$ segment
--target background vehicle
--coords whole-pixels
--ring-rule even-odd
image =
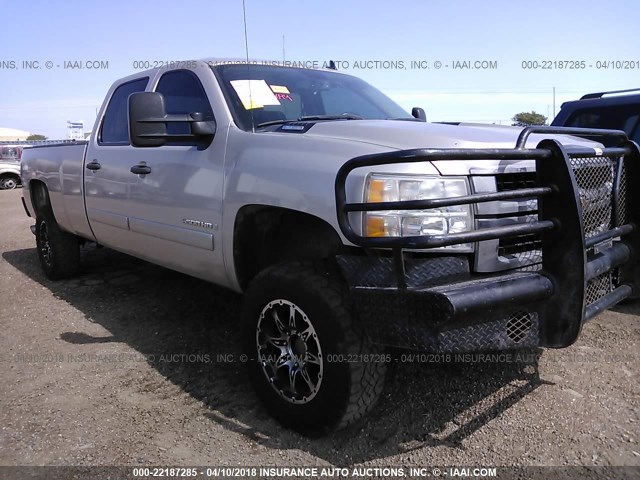
[[[560,126],[590,128],[601,128],[623,130],[631,140],[640,143],[640,89],[624,90],[586,94],[578,100],[563,103],[560,111],[551,124],[553,126]]]
[[[637,247],[635,195],[625,184],[638,176],[633,164],[639,153],[623,132],[540,128],[475,127],[429,124],[409,115],[386,96],[361,80],[333,71],[289,68],[257,63],[194,61],[139,73],[116,82],[108,92],[88,143],[29,148],[22,161],[25,209],[34,217],[37,248],[43,270],[51,280],[72,275],[79,270],[79,243],[88,240],[245,293],[242,327],[249,372],[254,388],[271,413],[286,425],[309,434],[348,425],[369,412],[380,394],[390,357],[384,349],[390,346],[445,353],[544,346],[560,348],[574,343],[587,319],[636,292],[636,265],[630,260]],[[616,138],[613,148],[589,140],[557,133]]]
[[[0,189],[12,189],[21,184],[20,171],[20,161],[22,153],[22,146],[0,146]]]

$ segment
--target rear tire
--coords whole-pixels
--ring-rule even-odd
[[[384,352],[380,347],[373,346],[361,329],[349,302],[346,285],[339,274],[330,265],[308,262],[292,262],[271,267],[257,276],[246,292],[243,311],[243,341],[252,385],[270,413],[284,425],[301,433],[314,436],[352,424],[361,418],[372,409],[383,390],[386,368]]]
[[[43,271],[48,278],[52,280],[56,280],[70,277],[74,275],[78,272],[80,264],[80,244],[78,238],[74,235],[60,229],[51,211],[46,212],[39,212],[36,219],[36,241],[39,259]]]

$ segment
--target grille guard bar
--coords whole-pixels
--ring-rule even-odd
[[[337,219],[343,235],[355,245],[366,248],[390,248],[393,252],[398,290],[410,293],[421,293],[407,288],[403,249],[426,249],[485,240],[506,238],[529,233],[540,233],[542,238],[542,269],[533,275],[544,277],[553,284],[552,293],[545,287],[545,300],[539,300],[536,309],[540,318],[540,343],[545,347],[566,347],[576,340],[584,322],[623,299],[640,293],[640,277],[637,254],[640,250],[640,235],[638,231],[640,196],[631,188],[626,189],[626,205],[620,205],[620,173],[624,164],[628,185],[640,185],[640,153],[638,145],[628,140],[623,131],[561,128],[530,127],[521,132],[515,149],[415,149],[357,157],[345,163],[338,172],[335,184]],[[467,196],[424,200],[371,203],[347,203],[346,185],[349,174],[358,168],[405,163],[436,161],[474,160],[535,160],[537,187],[492,193],[471,194]],[[415,210],[523,198],[535,198],[538,202],[538,220],[531,223],[473,230],[454,234],[401,237],[367,237],[358,234],[351,225],[349,214],[386,210]],[[580,189],[571,162],[573,158],[615,158],[615,176],[611,194],[611,229],[586,238]],[[600,149],[566,148],[556,140],[543,140],[533,149],[525,149],[526,138],[533,133],[566,134],[589,137],[605,136],[618,139],[618,146]],[[464,300],[447,299],[452,318],[473,310],[498,311],[505,307],[496,301],[500,296],[467,288]],[[612,291],[589,303],[586,296],[588,282],[615,269],[618,281]],[[531,294],[524,289],[510,300]],[[621,208],[626,208],[625,222],[621,224]],[[604,244],[606,252],[600,253],[599,246]]]

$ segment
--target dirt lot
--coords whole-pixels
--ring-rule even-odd
[[[79,278],[58,282],[47,281],[39,269],[31,225],[21,206],[19,190],[0,192],[0,464],[5,465],[330,465],[587,465],[640,465],[640,368],[640,303],[630,303],[603,314],[587,326],[580,341],[569,349],[539,351],[540,359],[506,363],[464,362],[443,364],[399,362],[378,406],[364,424],[315,441],[283,429],[267,415],[250,390],[240,361],[226,361],[241,354],[236,330],[241,297],[214,286],[106,249],[89,248],[84,257],[84,271]]]

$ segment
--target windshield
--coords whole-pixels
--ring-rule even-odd
[[[248,131],[252,129],[252,119],[255,126],[269,122],[288,121],[295,121],[303,117],[334,116],[343,116],[347,119],[414,119],[408,113],[381,92],[358,78],[338,73],[316,70],[252,64],[231,64],[211,67],[217,74],[234,117],[239,127]]]

